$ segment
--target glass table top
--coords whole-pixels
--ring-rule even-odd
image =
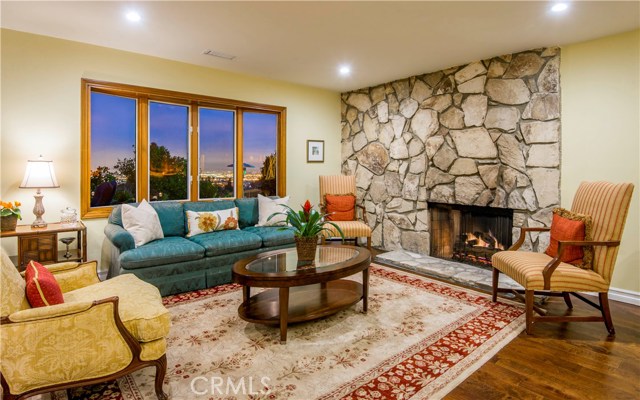
[[[302,266],[298,265],[298,261],[296,249],[292,248],[285,252],[280,253],[267,257],[257,259],[246,265],[246,269],[252,272],[259,273],[275,273],[293,271],[299,270],[305,268],[320,269],[330,267],[357,257],[360,253],[357,248],[348,247],[326,246],[318,246],[316,250],[316,255],[312,265]]]

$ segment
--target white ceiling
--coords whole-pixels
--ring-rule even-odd
[[[88,43],[246,74],[340,91],[353,90],[494,56],[546,46],[563,45],[636,29],[640,26],[640,1],[573,1],[563,14],[552,14],[549,10],[552,3],[544,1],[487,2],[483,1],[405,2],[351,2],[303,1],[299,2],[135,1],[120,2],[116,1],[12,1],[2,0],[0,20],[1,27]],[[238,56],[232,61],[202,55],[205,48]],[[142,16],[142,21],[136,25],[124,19],[124,12],[136,9]],[[340,64],[352,65],[351,77],[340,77],[337,72]]]

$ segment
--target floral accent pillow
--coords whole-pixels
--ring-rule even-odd
[[[215,231],[226,230],[234,230],[239,229],[238,218],[239,212],[237,207],[234,208],[214,211],[195,212],[190,210],[186,211],[188,230],[186,237],[190,237],[201,234]]]

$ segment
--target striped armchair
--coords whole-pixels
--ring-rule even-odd
[[[497,293],[514,290],[498,288],[499,274],[504,273],[512,278],[524,287],[524,297],[526,308],[526,333],[531,334],[534,322],[547,322],[594,321],[603,322],[611,336],[615,333],[608,302],[608,291],[633,190],[632,183],[613,184],[606,182],[582,182],[579,187],[574,198],[571,211],[591,216],[593,223],[591,241],[559,241],[558,254],[555,259],[543,253],[516,251],[524,242],[526,233],[532,231],[546,231],[551,228],[522,228],[519,239],[509,250],[497,253],[492,257],[493,271],[493,301],[497,300]],[[534,305],[534,293],[543,295],[562,296],[567,306],[572,309],[570,294],[599,310],[602,315],[594,316],[548,316],[545,311]],[[593,246],[594,254],[591,269],[585,269],[559,261],[566,246]],[[576,292],[596,292],[599,296],[599,304],[595,303]],[[534,311],[540,315],[534,317]],[[521,292],[515,294],[522,297]]]
[[[319,176],[319,183],[320,205],[322,211],[326,213],[325,204],[325,195],[338,195],[351,194],[356,195],[356,185],[355,176],[337,175],[339,176]],[[364,207],[356,204],[356,208],[361,208],[362,221],[333,221],[340,227],[344,234],[345,238],[355,238],[357,244],[357,237],[367,237],[367,247],[371,250],[371,235],[372,231],[367,222],[366,213]],[[325,232],[321,238],[323,245],[328,237],[340,237],[339,233],[330,225],[324,226],[329,228],[332,232]],[[356,219],[358,214],[356,209]]]

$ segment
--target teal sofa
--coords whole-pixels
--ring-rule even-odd
[[[293,231],[289,229],[283,230],[277,227],[256,227],[258,220],[258,209],[257,198],[200,202],[156,202],[150,203],[158,214],[165,238],[135,248],[133,236],[122,227],[121,206],[116,206],[111,213],[104,231],[106,237],[105,241],[110,253],[108,278],[131,272],[139,278],[156,286],[163,296],[206,288],[231,282],[231,270],[234,263],[239,260],[262,252],[295,246]],[[187,227],[186,210],[200,212],[227,209],[239,207],[239,230],[226,230],[207,233],[186,238]]]

